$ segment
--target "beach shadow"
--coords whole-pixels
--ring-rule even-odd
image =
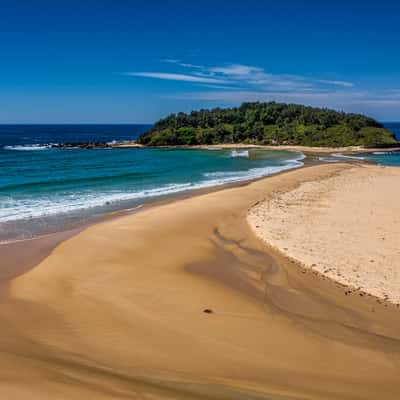
[[[237,239],[239,228],[235,231],[235,235],[223,234],[220,229],[215,228],[209,241],[212,247],[212,257],[206,262],[199,262],[188,264],[184,267],[188,272],[195,273],[217,281],[259,301],[265,308],[266,312],[282,315],[300,324],[314,333],[331,340],[343,342],[353,345],[369,347],[389,352],[395,349],[400,352],[400,314],[397,322],[389,321],[385,315],[375,317],[373,325],[369,315],[356,303],[364,299],[356,299],[344,302],[337,302],[338,296],[343,296],[343,288],[333,288],[337,293],[332,297],[324,295],[324,287],[331,289],[335,284],[310,273],[304,274],[301,268],[266,247],[265,251],[259,248],[258,238],[254,243],[247,238],[253,236],[250,232]]]

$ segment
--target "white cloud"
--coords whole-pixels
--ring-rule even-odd
[[[237,105],[244,101],[272,101],[307,104],[313,106],[322,106],[352,112],[360,112],[374,116],[379,119],[393,120],[397,118],[400,107],[400,88],[362,90],[351,81],[322,79],[303,75],[269,73],[261,67],[235,63],[209,66],[186,63],[178,59],[166,59],[162,62],[170,64],[168,68],[174,70],[162,72],[131,72],[124,75],[157,79],[187,82],[188,86],[198,90],[192,90],[185,93],[172,93],[165,98],[187,101],[217,102],[226,105]]]
[[[187,63],[183,63],[181,60],[177,59],[168,59],[169,58],[161,60],[166,63],[175,64],[185,68],[199,69],[203,69],[204,67],[200,65],[198,65]]]
[[[257,67],[244,65],[240,64],[232,64],[227,66],[221,67],[213,67],[209,68],[210,73],[214,73],[221,74],[229,76],[237,76],[241,77],[246,76],[250,76],[254,74],[264,74],[264,73],[263,69]]]
[[[349,90],[355,86],[352,82],[341,80],[329,80],[312,78],[299,75],[281,74],[272,74],[257,66],[233,63],[220,66],[211,66],[197,65],[183,62],[178,59],[164,59],[163,62],[175,65],[185,73],[180,71],[166,72],[131,72],[126,75],[168,80],[181,81],[197,84],[204,84],[215,85],[216,90],[221,89],[220,84],[229,85],[230,89],[264,92],[269,92],[274,91],[283,93],[296,91],[305,92],[322,92],[331,91],[333,86],[343,91]]]
[[[349,87],[348,88],[356,86],[353,84],[355,83],[345,81],[335,80],[318,80],[318,82],[329,85],[333,85],[345,87]]]
[[[285,92],[273,91],[263,91],[239,90],[235,91],[229,90],[212,90],[208,91],[193,92],[170,96],[170,98],[187,101],[190,100],[213,102],[226,105],[238,105],[243,102],[248,102],[259,101],[263,102],[274,101],[280,102],[302,104],[319,107],[326,107],[342,111],[355,112],[359,112],[373,116],[379,119],[388,119],[387,115],[398,115],[398,110],[400,106],[400,98],[395,96],[390,96],[385,92],[378,92],[347,90],[336,90],[315,92],[311,91],[289,91]]]
[[[203,77],[191,75],[183,74],[170,73],[156,72],[129,72],[125,75],[132,76],[142,77],[166,80],[191,82],[198,83],[229,83],[224,80],[207,77]]]
[[[399,98],[400,96],[400,89],[390,89],[385,91],[386,95],[396,98]]]
[[[262,92],[258,91],[248,91],[244,90],[234,91],[219,90],[215,91],[192,92],[171,96],[176,99],[183,99],[217,101],[221,101],[229,103],[237,103],[245,101],[273,101],[271,100],[290,102],[299,102],[299,100],[310,101],[312,100],[328,102],[344,102],[346,103],[355,99],[362,100],[365,96],[365,94],[361,92],[349,94],[344,92],[333,91],[327,92],[301,92],[294,91],[288,92],[266,91]]]
[[[242,87],[249,87],[256,88],[259,90],[290,90],[311,87],[310,82],[299,76],[275,74],[267,73],[264,69],[254,66],[239,64],[230,64],[230,65],[204,68],[210,75],[219,77],[230,80],[232,84]]]

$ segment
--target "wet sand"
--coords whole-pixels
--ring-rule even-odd
[[[214,192],[231,188],[244,186],[266,177],[256,179],[231,183],[192,190],[151,200],[132,208],[112,212],[101,215],[88,222],[84,221],[69,229],[46,233],[42,235],[26,239],[16,240],[10,239],[10,241],[5,243],[0,243],[0,289],[10,280],[32,269],[48,256],[54,249],[59,244],[89,227],[101,222],[123,217],[151,207],[156,207],[195,196]],[[305,161],[305,165],[310,165],[321,164],[310,158]],[[274,175],[286,172],[284,171]]]
[[[36,266],[48,256],[56,246],[71,237],[79,233],[85,227],[79,227],[79,228],[53,233],[30,239],[17,241],[10,243],[0,245],[0,257],[1,261],[0,266],[0,286],[16,277],[25,273]]]
[[[277,191],[289,191],[308,181],[318,181],[355,167],[344,163],[311,167],[292,171],[243,186],[201,195],[145,209],[138,213],[97,224],[58,245],[38,266],[9,282],[0,299],[0,393],[7,399],[346,399],[399,399],[400,393],[400,315],[395,306],[377,303],[371,298],[345,295],[346,287],[301,268],[255,236],[246,220],[248,210],[257,203],[273,197]]]

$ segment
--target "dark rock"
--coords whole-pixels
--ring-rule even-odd
[[[52,144],[50,148],[69,149],[99,149],[110,148],[112,147],[110,143],[104,142],[79,142],[75,143],[70,143]]]

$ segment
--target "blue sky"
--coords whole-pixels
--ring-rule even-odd
[[[94,1],[88,0],[72,1],[16,1],[0,0],[0,123],[136,123],[153,122],[168,113],[208,107],[237,105],[244,101],[282,101],[330,107],[342,110],[365,113],[384,121],[400,120],[400,2],[393,0],[370,1],[366,0],[304,1],[235,0],[171,1]]]

